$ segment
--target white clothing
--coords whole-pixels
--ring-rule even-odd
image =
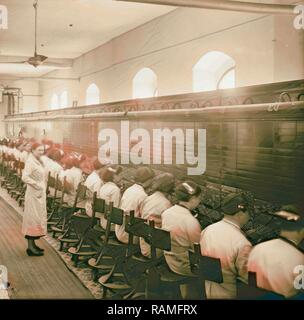
[[[258,287],[274,292],[288,298],[296,295],[298,292],[294,285],[297,275],[295,268],[298,266],[304,266],[304,254],[291,244],[281,239],[274,239],[259,244],[254,247],[250,254],[248,262],[248,271],[255,272],[257,275],[257,283]]]
[[[25,167],[23,171],[22,178],[23,182],[27,185],[25,196],[24,211],[23,220],[22,231],[24,235],[35,236],[42,236],[46,235],[47,229],[47,220],[46,197],[46,182],[45,171],[43,165],[31,154],[26,162]]]
[[[170,231],[171,239],[171,251],[164,251],[164,255],[167,263],[170,269],[174,272],[181,275],[192,275],[189,258],[189,250],[193,250],[193,244],[198,243],[200,239],[201,227],[197,219],[191,214],[190,210],[179,205],[175,205],[167,210],[162,214],[162,228],[166,230]]]
[[[123,212],[127,215],[130,211],[134,211],[134,213],[135,217],[139,217],[140,213],[140,208],[143,202],[146,198],[148,196],[144,189],[141,185],[135,183],[125,191],[121,199],[120,208],[125,211]],[[115,230],[116,236],[118,240],[124,243],[128,243],[128,233],[125,232],[125,221],[122,226],[117,225],[115,226]]]
[[[121,192],[119,187],[113,182],[106,182],[100,189],[99,194],[99,198],[104,199],[107,205],[108,204],[113,201],[113,206],[117,208],[119,208],[121,196]],[[100,214],[102,215],[96,216],[100,217],[100,224],[102,228],[106,229],[107,221],[104,216],[104,215]],[[113,227],[113,232],[115,229],[113,225]]]
[[[166,210],[172,206],[171,203],[165,196],[162,192],[156,191],[145,199],[141,207],[140,214],[141,218],[146,219],[148,219],[152,214],[155,216],[161,217],[162,213]],[[149,257],[151,252],[150,251],[150,245],[142,238],[140,238],[140,246],[142,255]],[[160,251],[159,254],[161,254]]]
[[[93,171],[87,178],[84,184],[87,188],[87,194],[86,192],[87,199],[85,203],[85,207],[86,213],[87,215],[92,216],[92,207],[93,195],[96,191],[98,196],[99,191],[103,183],[96,171]]]
[[[237,224],[225,218],[224,219],[207,227],[207,228],[202,231],[200,243],[202,255],[220,259],[223,276],[223,283],[219,284],[214,282],[206,281],[206,294],[209,299],[235,299],[237,292],[237,280],[238,278],[244,282],[247,282],[248,278],[247,266],[248,256],[252,247],[251,243],[247,239]]]

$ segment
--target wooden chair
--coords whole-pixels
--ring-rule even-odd
[[[92,218],[90,217],[78,214],[74,214],[71,218],[69,227],[67,231],[63,235],[58,238],[61,244],[60,246],[60,250],[63,250],[64,245],[73,245],[67,250],[72,256],[72,261],[74,261],[74,264],[77,268],[80,256],[85,257],[88,259],[97,252],[89,248],[90,246],[85,243],[86,235],[88,231],[92,226]]]
[[[97,192],[95,192],[93,198],[92,207],[93,211],[92,216],[92,226],[91,228],[86,235],[86,237],[92,239],[94,243],[94,239],[98,239],[100,237],[104,234],[105,230],[101,229],[101,231],[98,227],[100,224],[99,220],[96,216],[97,213],[101,213],[104,214],[107,206],[106,205],[104,200],[102,199],[97,198]]]
[[[78,207],[77,208],[78,200],[83,192],[82,183],[79,183],[75,196],[72,208],[66,204],[62,205],[60,211],[58,211],[58,214],[59,218],[56,224],[50,227],[54,238],[58,233],[63,234],[67,229],[69,225],[70,220],[73,214],[78,211],[82,209]],[[64,189],[62,192],[64,193]]]
[[[17,176],[16,161],[14,160],[15,161],[10,161],[7,168],[7,174],[2,186],[10,193],[10,191],[15,189],[17,185]]]
[[[206,281],[211,281],[217,283],[223,283],[223,277],[220,259],[201,255],[201,249],[200,244],[196,243],[194,245],[194,255],[189,251],[189,257],[192,268],[192,271],[198,275],[200,285],[199,285],[201,300],[207,300],[206,287]]]
[[[19,160],[15,160],[13,163],[13,168],[11,171],[11,181],[8,183],[7,183],[5,187],[10,195],[18,188],[20,180],[19,169]]]
[[[24,163],[20,161],[19,160],[17,164],[16,181],[16,186],[14,189],[10,190],[9,195],[10,193],[11,197],[18,201],[20,198],[24,197],[26,188],[26,185],[23,183],[22,178],[22,172],[24,168]]]
[[[159,256],[157,254],[157,250],[171,250],[171,241],[170,232],[155,227],[155,221],[149,221],[148,226],[145,220],[143,225],[136,227],[136,231],[135,234],[139,237],[143,238],[150,246],[150,257],[142,257],[134,256],[132,257],[137,263],[130,263],[129,270],[125,270],[129,278],[132,279],[137,276],[139,280],[133,284],[134,289],[128,295],[124,297],[125,299],[141,297],[148,299],[155,298],[159,299],[161,290],[160,277],[160,271],[158,268],[166,264],[165,260],[163,255]],[[141,283],[145,285],[141,287],[137,284]]]
[[[51,172],[48,172],[47,183],[46,193],[47,197],[47,207],[49,212],[51,209],[51,205],[53,200],[53,196],[51,194],[50,188],[55,188],[56,179],[55,178],[51,176]]]
[[[138,259],[134,259],[134,255],[140,251],[139,245],[134,243],[134,237],[144,237],[148,236],[150,232],[148,231],[149,227],[144,219],[134,217],[134,213],[133,211],[128,215],[126,215],[125,230],[129,235],[128,245],[126,249],[115,257],[115,262],[110,270],[100,277],[98,281],[103,290],[103,298],[107,297],[108,291],[112,294],[111,298],[127,299],[144,297],[144,289],[142,292],[138,292],[140,287],[145,284],[145,276],[144,272],[147,268],[147,261],[142,261]]]
[[[258,287],[257,282],[257,276],[255,272],[249,272],[248,275],[248,284],[245,283],[240,281],[237,282],[237,299],[240,300],[285,300],[284,296],[278,294]]]
[[[111,203],[106,207],[105,216],[107,220],[106,230],[104,235],[100,243],[100,247],[96,255],[88,261],[88,264],[92,270],[93,280],[97,281],[100,275],[106,271],[110,270],[117,261],[125,258],[128,249],[128,245],[121,243],[117,240],[111,239],[111,228],[112,224],[121,225],[124,223],[124,213],[121,209],[113,207],[113,203]]]
[[[59,178],[59,177],[58,173],[55,178],[50,175],[50,172],[48,177],[47,192],[47,205],[48,213],[50,214],[52,213],[54,208],[59,206],[59,205],[61,201],[63,186]],[[53,195],[52,193],[51,191],[53,191]],[[66,184],[66,182],[63,183]]]
[[[1,180],[1,187],[4,187],[9,180],[9,178],[11,171],[10,164],[8,158],[8,156],[6,155],[4,155],[3,160],[3,176]]]
[[[93,228],[98,224],[99,219],[96,217],[96,213],[105,213],[106,207],[105,200],[97,198],[97,193],[94,193],[93,201],[92,205],[93,213],[92,217],[82,216],[82,219],[85,219],[83,223],[83,226],[79,225],[75,222],[75,215],[72,219],[72,224],[71,228],[74,230],[77,235],[78,240],[73,247],[69,248],[68,252],[72,254],[72,259],[77,267],[77,265],[80,257],[85,257],[86,261],[87,260],[99,252],[97,249],[100,243],[100,238],[103,234]]]
[[[197,279],[198,281],[199,277],[198,273],[194,271],[192,276],[187,276],[176,274],[175,272],[171,271],[164,259],[156,267],[152,267],[149,271],[147,289],[147,297],[150,299],[156,298],[175,299],[181,299],[182,297],[180,289],[180,286],[191,283]],[[169,251],[171,250],[171,241],[169,232],[161,229],[154,228],[151,241],[151,256],[156,260],[156,250],[157,248],[162,250]],[[189,258],[189,263],[192,264],[190,257]]]
[[[66,193],[66,187],[65,189],[66,183],[66,178],[65,176],[63,182],[60,181],[58,177],[57,177],[55,189],[54,200],[52,207],[52,209],[48,216],[48,220],[47,222],[48,226],[48,230],[51,231],[51,227],[56,225],[58,222],[60,218],[60,213],[63,208],[65,204],[64,199],[64,197]],[[61,199],[57,200],[57,192],[61,192],[60,198]]]

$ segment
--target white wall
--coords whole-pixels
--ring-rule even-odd
[[[27,112],[34,112],[39,110],[40,96],[40,85],[38,81],[21,80],[19,81],[15,81],[14,84],[15,87],[22,88],[23,98],[21,102],[20,108],[20,112],[26,113]]]
[[[236,62],[236,85],[241,86],[304,78],[304,53],[303,47],[304,31],[296,31],[293,27],[292,21],[293,17],[279,17],[229,12],[182,8],[160,17],[124,34],[76,59],[72,70],[62,70],[49,73],[48,77],[73,78],[80,78],[80,81],[46,81],[40,82],[40,92],[43,96],[39,100],[39,110],[49,108],[52,94],[67,90],[69,94],[69,106],[73,100],[78,100],[78,105],[84,105],[86,89],[90,83],[95,82],[101,90],[102,102],[116,101],[132,98],[132,79],[140,68],[149,67],[158,75],[158,96],[192,92],[192,68],[202,55],[212,50],[222,51],[231,56]],[[37,101],[25,102],[24,111],[34,111],[37,107]],[[37,85],[33,84],[33,92],[39,92]]]
[[[296,79],[304,79],[304,30],[296,30],[293,26],[293,17],[277,16],[274,21],[275,33],[274,60],[274,77],[276,81],[284,81]]]

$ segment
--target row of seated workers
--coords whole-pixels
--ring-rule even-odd
[[[150,225],[156,230],[162,230],[170,235],[170,247],[156,246],[163,234],[158,233],[159,239],[152,239],[132,235],[132,245],[138,249],[133,256],[138,258],[130,269],[136,273],[136,261],[145,263],[153,258],[158,261],[153,265],[154,271],[143,269],[145,276],[148,272],[152,280],[150,285],[153,298],[160,298],[165,289],[158,291],[155,284],[161,285],[159,279],[168,284],[168,295],[178,287],[178,297],[185,299],[195,299],[203,297],[210,299],[239,299],[239,286],[245,284],[245,292],[250,288],[249,283],[253,278],[255,288],[265,294],[258,296],[269,299],[303,299],[304,267],[304,255],[299,246],[304,237],[304,213],[294,204],[282,205],[281,209],[270,214],[275,216],[281,229],[277,237],[253,246],[241,228],[251,219],[246,198],[242,193],[228,195],[223,199],[220,209],[224,218],[203,229],[192,211],[202,202],[202,188],[191,180],[177,181],[172,174],[164,172],[158,175],[148,166],[138,166],[134,171],[133,182],[126,188],[121,188],[119,177],[125,169],[120,166],[114,165],[107,159],[90,158],[75,152],[64,152],[62,146],[44,139],[45,153],[41,158],[48,179],[65,182],[68,192],[60,191],[64,195],[63,208],[74,208],[73,216],[93,217],[99,223],[93,227],[101,232],[99,250],[93,251],[86,261],[96,261],[104,244],[104,233],[108,235],[107,242],[113,244],[109,253],[103,252],[103,257],[113,255],[115,244],[120,248],[125,247],[130,243],[131,234],[127,229],[127,218],[132,212],[132,218],[145,221],[135,235],[143,231],[144,227]],[[1,141],[1,157],[5,170],[19,168],[21,182],[23,169],[35,139],[20,138],[13,140],[4,137]],[[108,290],[126,290],[132,286],[132,281],[120,279],[117,284],[114,276],[116,271],[112,268],[110,273],[100,270],[97,280]],[[99,199],[103,199],[106,206],[114,208],[123,213],[123,222],[108,223],[109,215],[94,209],[94,203]],[[86,188],[86,196],[75,205],[75,197],[81,184]],[[75,254],[81,245],[78,238],[77,244],[67,242],[70,252]],[[53,186],[49,192],[48,198],[54,197],[57,188]],[[194,256],[199,249],[199,260],[191,259],[191,252]],[[51,231],[61,231],[51,223]],[[62,233],[66,232],[71,224],[66,224]],[[160,270],[157,278],[154,270]],[[194,268],[196,262],[199,272]],[[142,279],[139,274],[134,278]],[[89,246],[82,246],[83,251]],[[152,241],[158,249],[153,248]]]

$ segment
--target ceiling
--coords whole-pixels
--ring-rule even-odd
[[[174,7],[122,2],[110,0],[39,0],[38,7],[38,53],[53,58],[64,58],[73,59],[132,29],[145,23],[159,16],[174,10]],[[8,10],[8,29],[0,31],[0,61],[14,61],[22,61],[24,57],[31,57],[34,52],[34,15],[33,0],[1,0],[1,5],[5,5]],[[35,68],[25,64],[0,64],[0,74],[19,76],[23,74],[28,76],[41,75],[52,70],[46,67]]]

